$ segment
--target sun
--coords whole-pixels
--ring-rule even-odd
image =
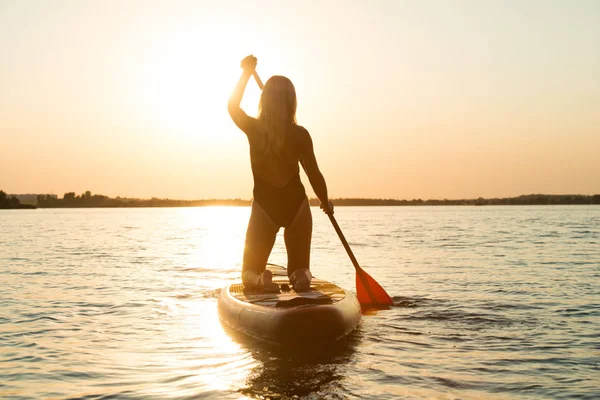
[[[152,122],[179,139],[185,139],[208,144],[229,140],[231,136],[223,133],[232,129],[232,124],[227,112],[227,100],[240,72],[239,60],[245,53],[236,42],[241,33],[229,29],[205,27],[185,27],[163,35],[155,42],[149,52],[148,62],[144,65],[141,76],[143,88],[143,102],[146,106],[147,116]],[[254,109],[248,110],[251,115],[258,102],[258,90],[249,88],[244,99],[244,104],[254,104]]]

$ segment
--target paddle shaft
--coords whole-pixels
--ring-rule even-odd
[[[258,85],[261,90],[263,89],[264,85],[262,81],[258,75],[256,71],[255,72],[254,70],[253,75]]]
[[[342,243],[356,270],[362,270],[357,261],[354,255],[337,222],[333,214],[327,214]]]
[[[372,304],[377,304],[378,302],[377,298],[374,294],[369,281],[370,277],[366,273],[359,265],[355,257],[336,220],[332,213],[327,213],[328,216],[342,243],[348,255],[351,260],[356,271],[356,276],[361,282],[363,287],[371,301]],[[385,294],[388,298],[389,297],[386,292]],[[374,280],[373,283],[378,285]],[[357,291],[359,290],[357,284]]]

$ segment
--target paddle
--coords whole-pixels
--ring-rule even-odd
[[[351,260],[356,271],[356,285],[357,297],[361,306],[369,306],[373,307],[380,306],[388,306],[393,304],[392,300],[385,290],[368,274],[360,267],[335,218],[332,213],[328,213],[329,218]],[[260,89],[262,90],[264,86],[262,81],[255,70],[253,75]]]
[[[356,271],[356,286],[358,299],[361,306],[370,306],[374,307],[379,306],[386,306],[393,305],[393,301],[384,289],[365,271],[360,267],[355,257],[336,220],[332,213],[327,213],[329,218],[351,260]]]
[[[253,74],[254,77],[257,83],[257,84],[261,90],[263,89],[264,85],[262,81],[258,75],[256,71],[254,71]]]

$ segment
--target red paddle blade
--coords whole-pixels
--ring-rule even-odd
[[[384,289],[367,273],[361,268],[356,268],[356,279],[357,297],[361,306],[388,306],[393,305],[393,301]]]

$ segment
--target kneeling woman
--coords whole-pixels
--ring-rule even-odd
[[[307,197],[299,175],[299,163],[303,167],[325,213],[333,213],[333,206],[328,198],[326,183],[318,167],[310,135],[306,129],[296,124],[296,99],[295,88],[290,80],[282,76],[274,76],[266,82],[260,100],[258,118],[249,117],[240,107],[245,88],[256,67],[256,57],[248,56],[241,63],[243,72],[228,102],[228,111],[233,121],[247,136],[249,142],[251,166],[254,179],[253,201],[246,237],[243,261],[242,280],[245,286],[278,292],[279,288],[272,280],[272,273],[265,268],[275,241],[277,232],[283,227],[288,260],[287,270],[290,282],[296,291],[304,291],[310,289],[310,249],[312,230],[312,217]]]

